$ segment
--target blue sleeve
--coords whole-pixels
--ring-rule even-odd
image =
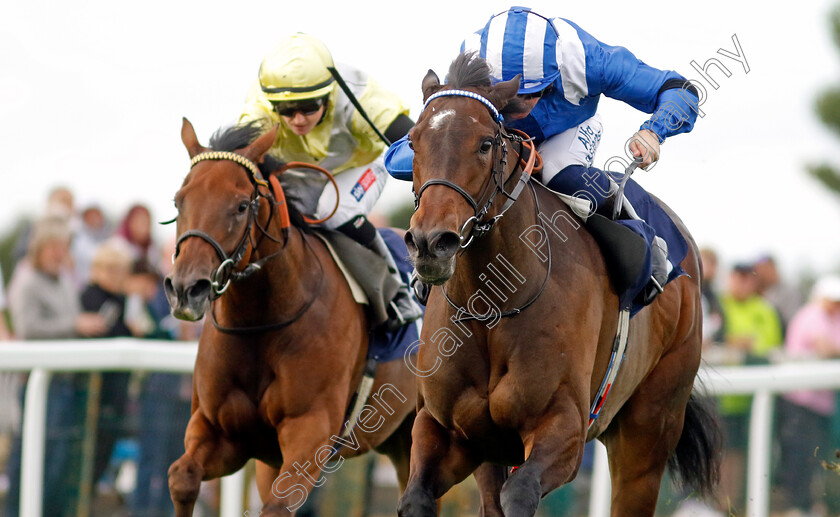
[[[393,178],[400,180],[409,181],[413,181],[413,165],[414,151],[409,147],[408,135],[405,135],[390,146],[386,152],[384,160],[386,169]]]
[[[670,136],[690,131],[693,127],[697,114],[699,100],[696,95],[683,88],[672,88],[659,92],[666,82],[676,80],[686,82],[685,78],[676,72],[659,70],[646,64],[624,47],[606,45],[573,24],[583,44],[586,58],[586,78],[589,95],[604,95],[624,102],[639,110],[654,115],[640,128],[652,130],[661,141]]]
[[[699,99],[695,94],[684,88],[673,88],[663,91],[658,97],[657,108],[650,119],[643,124],[640,129],[648,129],[657,135],[661,143],[665,138],[682,133],[686,133],[692,130],[699,110]]]

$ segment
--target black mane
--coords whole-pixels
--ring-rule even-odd
[[[264,126],[255,120],[244,124],[220,128],[215,131],[209,141],[210,148],[215,151],[226,151],[231,152],[246,147],[256,140],[264,131]],[[308,232],[310,227],[296,205],[298,200],[286,191],[287,204],[290,218],[292,225]],[[267,178],[283,166],[284,162],[267,153],[264,157],[263,162],[258,165],[263,177]]]
[[[491,87],[490,67],[486,61],[474,52],[460,53],[451,64],[445,82],[455,88],[482,87]]]
[[[472,88],[477,89],[486,89],[485,94],[494,104],[503,116],[526,112],[530,109],[525,104],[523,100],[516,96],[506,101],[499,100],[492,92],[491,68],[489,64],[475,52],[460,53],[451,64],[446,77],[447,86],[458,89]]]

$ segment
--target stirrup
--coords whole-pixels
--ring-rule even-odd
[[[410,279],[410,286],[418,302],[426,307],[430,293],[430,286],[421,281],[415,269],[411,274]]]
[[[407,324],[411,323],[419,319],[423,316],[423,310],[417,302],[412,298],[411,291],[403,284],[393,299],[388,303],[388,311],[389,319],[385,324],[388,330],[396,330]]]
[[[640,293],[642,306],[646,306],[653,302],[657,296],[663,292],[664,288],[661,284],[655,277],[651,276],[649,281]]]
[[[664,290],[664,288],[660,283],[654,276],[651,276],[650,281],[657,292],[661,294]]]

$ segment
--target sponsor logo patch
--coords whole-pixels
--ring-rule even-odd
[[[358,201],[360,201],[367,191],[376,181],[376,174],[369,168],[364,173],[353,187],[351,190],[351,195]]]

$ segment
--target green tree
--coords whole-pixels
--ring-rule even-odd
[[[840,86],[833,86],[818,96],[815,107],[817,114],[822,122],[836,134],[840,136]],[[822,164],[809,166],[807,172],[840,197],[840,172],[835,166],[824,163]],[[840,3],[829,13],[829,19],[832,36],[835,45],[840,49]]]

